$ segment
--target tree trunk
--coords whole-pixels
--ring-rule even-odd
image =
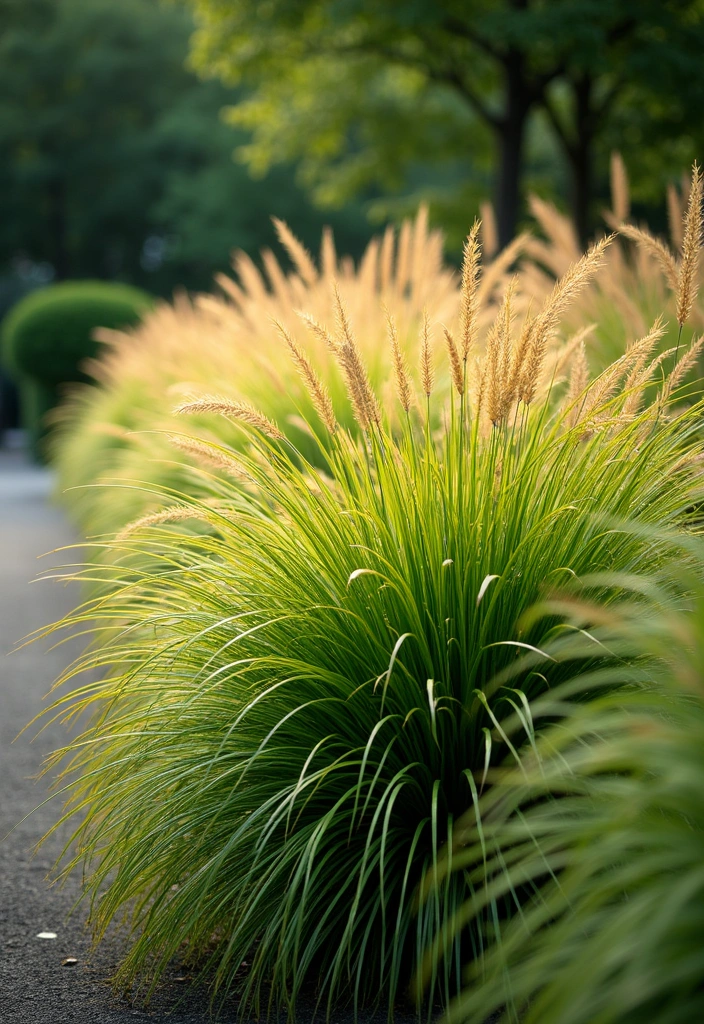
[[[573,218],[578,237],[583,247],[587,247],[591,234],[592,226],[590,217],[593,183],[593,148],[595,133],[595,121],[592,103],[593,81],[590,76],[584,75],[574,83],[576,134],[574,143],[568,150],[572,176],[572,185],[571,194]]]
[[[499,247],[503,248],[510,243],[515,235],[520,209],[524,143],[527,118],[533,102],[533,98],[525,77],[523,55],[511,50],[505,61],[505,114],[496,128],[498,138],[499,162],[496,189],[496,206],[497,228]]]

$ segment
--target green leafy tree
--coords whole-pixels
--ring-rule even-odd
[[[681,130],[681,117],[672,122],[669,109],[674,98],[685,92],[684,106],[693,111],[700,100],[695,66],[704,38],[702,0],[489,0],[274,0],[264,5],[252,0],[191,0],[200,25],[193,56],[198,66],[231,81],[249,82],[255,90],[234,107],[231,117],[255,133],[242,154],[256,174],[279,161],[300,159],[303,180],[314,187],[318,200],[339,201],[372,185],[395,189],[418,161],[468,160],[475,167],[493,166],[500,243],[505,244],[513,234],[519,213],[528,128],[540,111],[552,127],[569,164],[575,217],[581,233],[586,235],[597,145],[623,110],[636,111],[658,125],[661,138]]]
[[[186,9],[149,0],[0,0],[0,268],[6,275],[19,267],[22,276],[31,275],[33,267],[45,265],[58,278],[93,276],[122,279],[147,286],[152,291],[167,293],[179,282],[191,287],[208,287],[214,270],[227,268],[231,249],[244,245],[255,250],[275,238],[268,215],[285,216],[310,245],[319,238],[323,220],[293,181],[292,170],[280,167],[269,180],[253,183],[244,167],[231,159],[234,146],[247,140],[220,121],[220,107],[237,100],[237,93],[215,81],[201,82],[185,67],[192,21]],[[364,229],[350,217],[338,220],[344,244],[357,251]]]

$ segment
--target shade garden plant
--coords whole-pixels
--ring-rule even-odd
[[[92,644],[62,677],[50,714],[83,724],[53,761],[75,830],[62,870],[83,870],[96,938],[117,918],[126,921],[132,940],[117,979],[149,993],[184,942],[218,995],[237,990],[243,1010],[294,1006],[311,990],[329,1015],[339,1003],[396,1005],[409,998],[420,1014],[459,991],[463,962],[480,957],[486,935],[480,925],[451,929],[476,884],[465,872],[444,870],[458,820],[479,810],[495,766],[536,743],[531,704],[579,670],[580,662],[551,659],[546,649],[565,628],[566,615],[527,619],[526,612],[551,588],[598,572],[612,574],[595,592],[606,609],[621,598],[626,577],[663,570],[669,553],[646,528],[697,529],[701,499],[701,402],[682,399],[681,386],[697,360],[700,343],[657,351],[665,326],[660,321],[592,380],[580,336],[562,341],[557,332],[567,308],[603,262],[611,239],[602,239],[558,280],[544,302],[518,315],[517,285],[510,280],[479,351],[482,277],[478,224],[466,242],[456,329],[450,331],[420,317],[418,367],[410,369],[393,316],[386,311],[390,386],[373,386],[340,290],[332,289],[333,327],[306,316],[296,332],[280,321],[269,327],[305,388],[306,404],[289,406],[308,441],[299,447],[274,418],[245,400],[209,392],[179,400],[169,441],[204,460],[196,492],[154,487],[163,507],[139,516],[100,546],[108,556],[73,576],[90,582],[89,598],[60,626],[94,635]],[[701,195],[696,174],[678,283],[684,321],[695,298]],[[335,364],[353,421],[344,423],[308,347],[320,346]],[[233,445],[189,431],[193,416],[198,424],[221,416],[242,436]],[[584,659],[612,658],[591,646]],[[502,723],[517,719],[522,729],[509,733]],[[450,386],[436,387],[441,365]]]

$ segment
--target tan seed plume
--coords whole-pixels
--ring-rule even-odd
[[[243,480],[250,478],[238,461],[221,450],[218,446],[209,444],[194,438],[177,435],[169,435],[169,442],[180,450],[197,458],[215,467],[223,470],[238,479]]]
[[[297,310],[296,314],[306,325],[314,336],[315,336],[331,351],[337,355],[339,347],[337,343],[325,328],[309,314],[303,311]]]
[[[628,224],[620,224],[619,233],[640,245],[650,255],[657,260],[661,267],[671,289],[677,294],[679,283],[679,277],[676,261],[666,246],[647,231]]]
[[[464,372],[461,360],[453,337],[447,327],[443,325],[443,331],[446,343],[452,383],[455,389],[460,396],[464,395],[465,387]]]
[[[510,381],[510,387],[514,395],[518,397],[521,382],[525,370],[527,358],[532,346],[532,339],[535,326],[535,319],[531,314],[531,305],[527,312],[513,353]]]
[[[511,378],[512,345],[514,318],[514,310],[513,299],[517,287],[518,279],[514,276],[507,287],[502,306],[503,314],[501,325],[501,340],[499,366],[499,386],[501,419],[507,416],[514,397],[514,391]]]
[[[140,529],[153,525],[182,521],[195,518],[203,518],[203,512],[198,509],[184,506],[175,506],[160,511],[147,514],[142,516],[123,527],[115,536],[116,541],[124,540]]]
[[[669,398],[672,393],[685,379],[690,370],[696,365],[699,355],[704,345],[704,335],[691,344],[690,347],[674,367],[667,380],[665,388],[665,399]]]
[[[665,333],[665,325],[664,318],[659,316],[648,334],[643,338],[631,345],[626,352],[626,360],[630,362],[630,368],[624,384],[624,391],[626,398],[624,405],[624,411],[628,414],[634,414],[640,407],[643,397],[642,385],[646,383],[648,378],[645,368],[655,346],[661,340]]]
[[[479,221],[475,220],[464,246],[463,255],[461,294],[460,305],[460,352],[462,360],[465,364],[471,348],[475,340],[477,331],[478,303],[478,290],[480,270],[481,250],[479,239],[481,225]]]
[[[580,345],[587,340],[596,328],[596,324],[590,324],[573,334],[556,352],[552,370],[550,371],[551,379],[556,381],[562,374],[565,368],[572,365],[573,360],[576,356]]]
[[[489,329],[486,342],[486,352],[484,364],[483,387],[486,391],[487,413],[490,420],[496,426],[500,419],[499,384],[500,342],[500,323],[502,316],[502,311],[500,311]]]
[[[272,218],[279,240],[286,250],[297,271],[306,284],[311,285],[317,281],[318,275],[315,265],[310,254],[303,245],[296,237],[284,221],[274,217]]]
[[[501,307],[490,330],[487,342],[486,364],[487,378],[487,412],[490,420],[496,426],[507,417],[513,398],[510,369],[512,325],[513,321],[512,303],[516,282],[514,277],[506,290]]]
[[[549,298],[536,318],[532,329],[529,349],[526,355],[525,363],[518,390],[518,397],[526,404],[530,404],[534,399],[542,368],[546,348],[557,329],[564,311],[569,304],[603,264],[605,251],[614,236],[607,236],[596,243],[557,281]]]
[[[404,410],[407,414],[411,407],[413,392],[407,365],[399,344],[395,322],[387,308],[386,313],[387,331],[392,352],[392,358],[399,401]]]
[[[432,392],[434,383],[434,371],[430,341],[430,326],[427,310],[423,310],[421,333],[420,364],[420,369],[421,385],[427,398],[429,398]]]
[[[589,383],[589,371],[585,343],[581,341],[573,360],[568,393],[564,404],[568,410],[568,424],[571,428],[578,422],[580,414],[579,400],[583,395]]]
[[[394,230],[392,225],[388,225],[383,236],[380,255],[380,287],[383,295],[387,293],[392,281],[395,238]]]
[[[397,247],[396,268],[396,286],[398,291],[402,293],[404,292],[408,283],[411,264],[411,248],[412,234],[411,225],[408,220],[403,220],[399,234]]]
[[[681,200],[676,188],[671,181],[667,187],[667,196],[668,222],[671,242],[675,249],[681,250],[683,242],[683,222],[684,220]]]
[[[327,390],[315,372],[307,356],[297,344],[289,332],[283,324],[275,320],[274,324],[285,340],[294,363],[304,383],[316,412],[330,433],[334,433],[338,426],[330,396]]]
[[[338,329],[342,339],[338,344],[336,353],[345,378],[349,395],[357,421],[363,429],[368,429],[371,423],[379,424],[381,419],[380,409],[364,366],[356,346],[347,314],[338,291],[337,285],[334,285],[334,298]]]
[[[488,259],[492,259],[497,253],[499,248],[498,239],[498,233],[493,205],[487,201],[480,203],[481,235],[481,243],[483,252]]]
[[[323,228],[320,255],[320,262],[323,277],[329,281],[334,280],[337,270],[337,255],[334,238],[332,230],[328,225]]]
[[[628,178],[624,162],[620,153],[615,151],[611,153],[610,166],[610,177],[613,217],[617,224],[627,221],[630,215],[630,199]]]
[[[669,357],[673,355],[676,350],[676,345],[671,348],[664,350],[654,357],[645,367],[641,372],[636,382],[636,386],[643,388],[649,383],[654,380],[655,373]]]
[[[697,293],[698,285],[697,277],[702,239],[702,176],[700,168],[694,164],[687,210],[685,217],[682,247],[682,256],[680,266],[677,293],[677,320],[680,327],[688,320]]]
[[[225,417],[242,422],[259,430],[266,435],[276,440],[283,440],[285,436],[275,423],[258,410],[247,403],[233,401],[216,396],[206,396],[183,403],[174,410],[175,414],[217,413]]]
[[[475,395],[476,417],[480,417],[486,401],[487,369],[487,356],[480,363],[476,360],[475,389]]]
[[[625,357],[623,356],[616,360],[593,381],[586,394],[578,422],[584,423],[593,418],[599,418],[599,414],[604,415],[604,406],[616,395],[619,383],[622,379],[624,371]]]

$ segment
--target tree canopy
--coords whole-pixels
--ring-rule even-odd
[[[466,168],[461,181],[492,172],[501,243],[512,237],[519,214],[528,133],[541,118],[562,153],[569,176],[575,218],[582,235],[587,234],[596,163],[610,147],[637,146],[643,186],[647,175],[663,176],[663,143],[676,138],[678,162],[691,162],[703,87],[698,68],[704,41],[704,9],[699,0],[375,0],[191,0],[199,26],[193,55],[197,66],[231,83],[243,82],[253,90],[230,109],[230,119],[254,133],[242,154],[256,174],[281,161],[299,160],[303,179],[322,202],[342,202],[373,187],[397,190],[419,163],[446,166],[454,160]]]

